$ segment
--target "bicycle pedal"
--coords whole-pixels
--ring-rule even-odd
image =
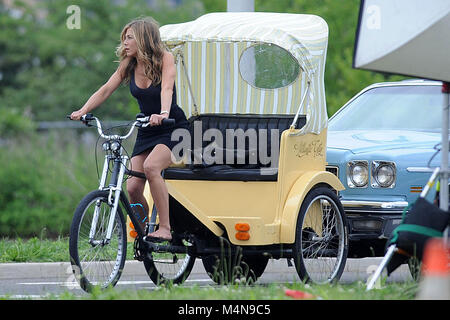
[[[172,241],[172,239],[167,239],[156,237],[149,236],[145,236],[144,239],[145,241],[153,243],[165,243],[163,242],[171,243]]]

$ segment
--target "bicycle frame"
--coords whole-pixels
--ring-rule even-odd
[[[110,154],[105,155],[101,178],[98,189],[101,190],[109,190],[108,205],[112,207],[107,227],[106,237],[101,241],[106,245],[111,239],[114,224],[120,200],[141,239],[144,237],[144,232],[133,213],[131,206],[122,188],[123,180],[126,172],[132,175],[137,174],[127,169],[129,158],[123,154],[123,148],[119,142],[120,147],[112,151],[111,147],[112,142],[118,142],[126,139],[130,137],[135,127],[142,122],[148,121],[148,117],[142,118],[133,123],[130,130],[125,136],[113,135],[105,135],[102,130],[101,124],[95,116],[85,121],[96,120],[98,132],[101,137],[107,140],[104,144],[107,148],[104,147],[105,152],[111,150]],[[98,201],[95,209],[89,235],[91,245],[94,243],[94,237],[98,222],[99,215],[100,201]],[[109,173],[110,162],[113,162],[113,166],[108,185],[107,185]]]
[[[102,176],[100,181],[99,190],[105,190],[109,189],[108,205],[112,206],[111,214],[109,220],[107,230],[106,239],[104,240],[107,244],[110,241],[119,202],[120,198],[126,198],[126,196],[121,196],[123,192],[122,189],[122,185],[125,172],[128,161],[128,157],[121,154],[123,150],[120,150],[120,157],[105,155],[105,159],[103,169]],[[98,202],[95,210],[90,232],[90,238],[93,240],[98,220],[98,212],[100,205]],[[114,162],[113,169],[109,185],[110,186],[106,187],[109,165],[110,160]],[[128,207],[132,213],[131,207],[127,200],[128,206],[125,206],[130,217],[130,219],[134,215],[129,213]],[[134,225],[137,225],[134,220]]]

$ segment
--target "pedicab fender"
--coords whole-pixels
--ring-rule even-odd
[[[300,209],[304,199],[310,190],[320,185],[330,187],[335,190],[338,191],[344,190],[345,188],[337,177],[331,173],[326,171],[309,171],[300,176],[293,185],[289,192],[282,210],[280,228],[280,243],[294,243],[296,230],[297,220]]]

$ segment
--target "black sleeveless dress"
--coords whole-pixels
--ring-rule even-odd
[[[165,144],[171,151],[178,141],[171,141],[171,135],[174,130],[180,128],[188,129],[189,124],[183,110],[177,105],[176,98],[176,89],[174,84],[171,107],[170,109],[169,118],[175,119],[175,125],[170,127],[156,126],[149,126],[145,128],[138,128],[138,132],[133,152],[131,157],[135,156],[152,149],[158,144]],[[153,114],[160,114],[161,110],[161,83],[155,86],[152,84],[146,89],[139,88],[135,82],[134,71],[132,69],[130,83],[130,93],[137,99],[141,112],[150,117]]]

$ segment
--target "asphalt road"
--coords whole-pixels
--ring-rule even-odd
[[[69,291],[76,295],[86,294],[80,288],[73,275],[70,263],[66,262],[56,263],[14,263],[0,264],[0,297],[13,298],[43,298],[50,294],[57,295]],[[127,261],[122,275],[115,288],[120,289],[139,289],[154,290],[155,286],[148,276],[142,263],[137,261]],[[381,258],[365,258],[361,259],[348,259],[340,283],[350,283],[358,281],[366,281],[380,263]],[[278,260],[270,260],[265,271],[256,284],[279,283],[290,283],[300,281],[294,267],[288,267],[286,258]],[[190,275],[183,285],[187,286],[195,284],[199,286],[215,286],[206,273],[200,260],[198,258]],[[407,266],[403,265],[387,278],[387,282],[404,282],[412,279]]]

